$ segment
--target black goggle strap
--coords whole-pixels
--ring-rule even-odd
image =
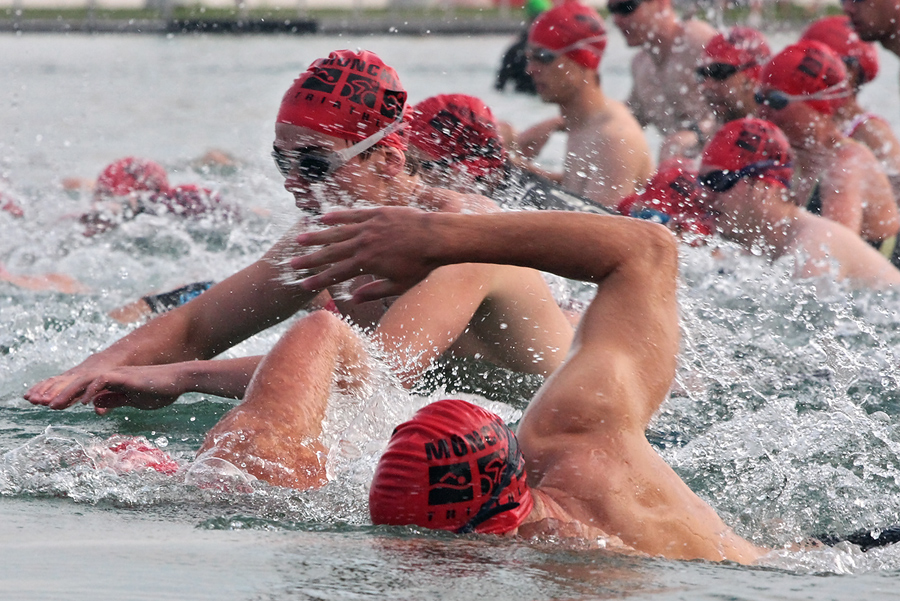
[[[476,514],[465,524],[455,531],[460,534],[471,533],[475,531],[477,527],[498,514],[520,507],[520,502],[511,502],[503,504],[498,504],[500,495],[510,485],[518,467],[521,457],[517,440],[508,427],[506,431],[507,443],[507,459],[498,483],[492,491],[490,499],[483,503]]]
[[[798,101],[823,100],[833,100],[849,97],[853,92],[849,85],[847,79],[817,92],[807,95],[797,95],[789,94],[780,90],[771,90],[765,93],[757,91],[755,97],[758,104],[768,103],[774,101],[775,104],[779,104],[783,107],[789,102]],[[787,102],[779,102],[779,100],[783,100]]]

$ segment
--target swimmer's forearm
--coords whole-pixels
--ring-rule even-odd
[[[255,370],[264,356],[252,356],[233,359],[183,362],[177,366],[180,372],[179,379],[185,392],[193,392],[204,393],[229,398],[242,399]]]
[[[511,264],[548,271],[567,278],[598,282],[625,263],[640,260],[651,254],[655,246],[672,236],[661,226],[633,219],[564,212],[543,211],[531,213],[511,213],[483,216],[449,215],[430,214],[425,217],[433,223],[433,242],[424,251],[425,258],[439,265],[469,262]]]

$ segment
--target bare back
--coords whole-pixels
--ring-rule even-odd
[[[581,126],[568,130],[567,152],[561,184],[568,190],[586,197],[610,208],[615,207],[621,199],[634,192],[648,180],[652,173],[652,160],[644,134],[639,124],[624,104],[607,97],[604,108]]]
[[[800,210],[796,224],[796,235],[788,250],[797,257],[796,277],[812,277],[833,274],[836,279],[844,279],[876,289],[894,285],[900,285],[900,272],[882,255],[844,226]]]

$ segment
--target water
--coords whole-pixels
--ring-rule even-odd
[[[81,281],[89,291],[78,295],[26,292],[4,284],[0,293],[0,599],[472,599],[592,599],[629,597],[663,599],[893,599],[900,562],[900,548],[861,553],[851,547],[772,555],[761,568],[623,557],[591,550],[371,526],[367,520],[364,487],[352,476],[314,493],[276,489],[226,474],[226,486],[205,486],[223,474],[212,466],[188,467],[206,430],[234,403],[208,395],[187,395],[171,408],[151,413],[124,409],[100,419],[83,406],[57,413],[31,406],[20,397],[29,385],[75,364],[131,330],[109,319],[105,312],[142,295],[197,280],[220,279],[255,260],[296,215],[268,155],[277,103],[293,77],[313,59],[341,46],[371,48],[397,68],[414,101],[439,92],[465,92],[480,96],[501,116],[521,128],[555,112],[535,99],[496,93],[491,86],[496,61],[509,41],[506,37],[426,38],[0,36],[3,84],[0,96],[0,187],[20,197],[28,215],[21,221],[0,213],[0,262],[20,273],[63,272]],[[654,444],[689,484],[743,535],[762,545],[782,546],[821,532],[841,532],[900,523],[900,424],[898,294],[853,293],[821,282],[796,285],[788,280],[789,265],[767,265],[727,245],[717,258],[706,248],[683,248],[681,299],[684,339],[676,385],[649,432]],[[107,235],[85,239],[71,216],[87,206],[88,197],[65,194],[58,182],[69,176],[94,177],[108,161],[130,153],[162,161],[175,183],[202,183],[243,208],[244,217],[232,225],[213,222],[179,223],[146,215]],[[171,454],[183,467],[174,477],[144,471],[120,474],[100,453],[100,443],[113,434],[141,436]],[[882,74],[864,93],[864,100],[900,128],[896,59],[882,52]],[[621,100],[629,90],[629,52],[613,29],[602,73],[607,92]],[[212,147],[229,152],[241,162],[233,171],[193,168],[192,160]],[[534,383],[508,374],[503,375],[504,400],[520,409]],[[265,352],[277,339],[284,325],[241,344],[230,355]],[[466,387],[481,392],[482,366],[461,366],[470,372]],[[561,140],[556,139],[544,160],[558,166]],[[771,41],[777,49],[792,40],[783,33]]]

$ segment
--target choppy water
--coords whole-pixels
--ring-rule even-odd
[[[189,465],[204,433],[233,403],[206,395],[188,395],[170,408],[155,412],[119,410],[101,419],[82,406],[58,413],[29,405],[20,396],[29,385],[75,364],[130,331],[107,317],[106,312],[145,293],[199,280],[220,279],[256,259],[289,223],[295,211],[268,156],[276,106],[293,77],[313,59],[337,47],[368,47],[397,68],[414,101],[439,92],[467,92],[483,97],[499,115],[522,127],[554,112],[534,99],[493,92],[491,76],[507,38],[389,38],[0,36],[0,169],[3,189],[20,197],[28,216],[18,221],[0,212],[0,261],[15,272],[66,272],[89,288],[80,295],[26,292],[0,284],[0,599],[332,599],[399,598],[595,599],[628,597],[670,599],[892,599],[900,565],[900,548],[862,554],[851,547],[772,556],[764,569],[628,558],[602,552],[369,526],[363,486],[353,477],[310,494],[245,483],[236,475],[226,489],[201,486],[217,475]],[[834,285],[789,282],[787,265],[770,266],[727,246],[718,258],[705,248],[683,248],[681,297],[684,341],[676,385],[649,435],[671,465],[742,534],[760,544],[779,546],[822,532],[841,532],[900,523],[899,294],[850,293]],[[238,223],[182,222],[146,215],[107,235],[84,239],[72,218],[89,200],[64,193],[58,182],[68,176],[94,177],[108,161],[130,153],[164,162],[176,183],[203,183],[245,209]],[[176,474],[120,473],[104,459],[99,443],[114,434],[142,436],[172,454],[184,467]],[[900,127],[896,59],[883,53],[882,76],[863,97]],[[617,99],[627,95],[629,52],[614,31],[603,69],[604,86]],[[211,147],[226,150],[241,161],[237,169],[225,172],[194,170],[190,161]],[[535,383],[504,375],[505,400],[519,408]],[[264,353],[277,339],[282,326],[243,343],[233,354]],[[481,366],[469,366],[469,386],[481,377]],[[557,140],[547,162],[559,162]],[[777,48],[791,41],[784,35],[772,40]]]

